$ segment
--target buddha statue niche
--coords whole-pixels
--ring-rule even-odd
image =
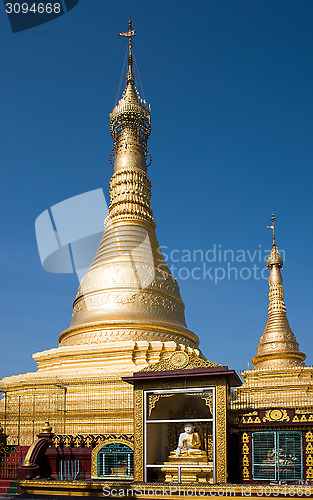
[[[181,482],[186,483],[194,482],[211,483],[213,482],[213,462],[208,462],[208,458],[206,452],[201,450],[201,441],[199,433],[195,431],[195,426],[191,423],[185,423],[183,432],[180,433],[176,450],[171,451],[167,462],[164,463],[164,467],[162,467],[161,471],[165,476],[165,482],[178,482],[178,466],[181,471]]]

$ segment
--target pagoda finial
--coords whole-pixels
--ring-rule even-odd
[[[273,213],[270,219],[271,221],[271,225],[266,227],[273,230],[273,232],[272,249],[267,261],[267,268],[271,270],[274,265],[278,268],[283,268],[283,260],[277,249],[275,237],[275,226],[276,218],[274,214]]]
[[[273,233],[273,241],[272,245],[273,247],[276,246],[275,237],[275,226],[276,218],[274,214],[273,213],[270,219],[271,221],[271,225],[269,226],[267,226],[267,228],[272,229]]]
[[[132,69],[133,64],[132,49],[132,37],[136,35],[136,31],[132,29],[132,22],[131,18],[129,18],[128,27],[128,31],[119,33],[119,35],[124,37],[128,37],[128,70],[126,79],[127,83],[129,82],[134,83],[134,77]]]

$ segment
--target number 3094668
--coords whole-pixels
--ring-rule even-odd
[[[6,3],[6,13],[10,14],[14,13],[15,14],[23,13],[24,14],[30,13],[37,14],[35,13],[42,14],[44,13],[49,14],[57,14],[61,13],[61,3],[34,3],[30,5],[26,2],[22,3],[16,2],[14,3]]]

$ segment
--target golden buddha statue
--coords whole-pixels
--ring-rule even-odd
[[[191,422],[184,425],[184,432],[181,433],[179,437],[177,449],[171,452],[170,456],[175,455],[176,458],[181,457],[181,458],[192,457],[196,457],[203,456],[207,459],[206,453],[201,450],[201,442],[199,434],[196,432],[194,432],[194,426]]]
[[[186,483],[194,482],[211,483],[213,482],[213,461],[208,462],[208,458],[206,452],[201,450],[201,441],[199,433],[195,431],[195,426],[191,423],[186,423],[184,426],[184,431],[180,433],[176,450],[171,451],[167,462],[164,463],[164,467],[162,467],[161,472],[165,475],[164,482],[178,482],[178,467],[181,471],[181,482]]]

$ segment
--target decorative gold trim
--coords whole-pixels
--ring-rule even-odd
[[[152,411],[155,407],[157,402],[158,402],[161,397],[161,395],[157,394],[159,395],[154,394],[150,394],[148,398],[148,414],[150,418],[150,416]]]
[[[169,359],[169,363],[172,367],[174,369],[182,369],[186,367],[189,363],[190,362],[190,358],[188,354],[186,352],[182,351],[176,351],[171,355]]]
[[[142,372],[151,372],[170,371],[180,369],[207,368],[210,368],[220,366],[224,366],[217,363],[201,358],[193,352],[188,355],[185,351],[177,350],[171,356],[149,366],[139,371]],[[183,354],[184,363],[181,366],[175,365],[176,361],[175,360],[178,353],[181,358]],[[174,363],[173,365],[172,360],[174,356]],[[185,365],[185,360],[186,362],[188,356],[188,361]]]
[[[227,483],[227,446],[226,439],[227,441],[226,426],[226,411],[227,403],[226,384],[226,380],[220,382],[221,385],[216,385],[216,483]]]
[[[208,406],[213,417],[213,394],[211,391],[211,393],[207,395],[207,393],[205,396],[201,396],[201,400],[202,398],[205,402],[206,406]]]
[[[243,444],[242,449],[242,475],[243,481],[245,481],[250,480],[250,476],[249,467],[250,466],[249,457],[250,450],[249,443],[250,439],[248,433],[243,433],[241,440]]]
[[[308,481],[312,481],[313,479],[313,447],[312,443],[313,439],[313,435],[311,431],[307,432],[306,431],[305,437],[307,444],[305,447],[306,461],[306,480]]]
[[[262,418],[263,422],[269,421],[270,422],[275,422],[290,421],[290,417],[288,415],[286,410],[282,409],[271,409],[273,410],[268,410],[265,412],[265,416]]]
[[[144,451],[143,436],[144,432],[143,423],[143,414],[144,410],[143,395],[143,390],[136,389],[134,395],[134,412],[135,416],[134,429],[135,448],[134,461],[134,481],[143,481],[144,477],[144,459],[143,455]]]

